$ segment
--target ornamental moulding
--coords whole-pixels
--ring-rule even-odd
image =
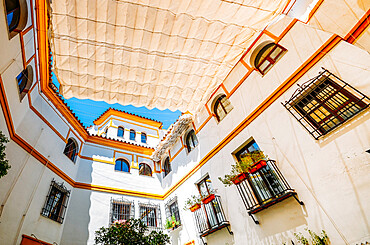
[[[193,120],[191,115],[189,114],[185,114],[181,116],[180,116],[176,123],[175,123],[169,128],[168,133],[165,137],[157,146],[151,157],[153,161],[158,162],[162,159],[162,157],[170,147],[172,147],[176,142],[178,137],[180,137],[182,133],[188,129],[190,124]]]

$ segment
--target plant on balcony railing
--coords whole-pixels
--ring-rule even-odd
[[[202,198],[200,196],[196,195],[192,195],[192,196],[188,198],[185,202],[185,205],[184,210],[191,210],[189,211],[193,212],[201,207],[201,202]]]
[[[266,164],[267,155],[264,154],[263,151],[259,150],[244,154],[240,161],[239,161],[235,164],[233,164],[230,173],[225,175],[224,178],[219,177],[218,179],[226,186],[229,186],[233,184],[237,185],[245,179],[246,179],[249,173],[252,174],[254,173],[263,167],[267,165]]]
[[[172,215],[171,218],[166,220],[165,223],[165,229],[172,229],[172,230],[176,228],[180,225],[180,222],[176,220],[176,219],[175,215]]]
[[[227,220],[223,210],[220,197],[214,194],[212,194],[207,197],[208,200],[201,203],[201,207],[193,212],[193,216],[195,221],[198,232],[200,235],[200,237],[204,237],[216,231],[226,227],[230,234],[232,233],[229,228],[229,221]],[[205,200],[206,198],[202,199]]]
[[[290,186],[276,165],[275,160],[260,160],[249,168],[248,172],[243,174],[243,176],[238,175],[237,180],[235,179],[230,180],[235,184],[242,200],[249,214],[257,225],[259,223],[252,215],[273,205],[289,197],[293,196],[301,206],[304,202],[298,201],[297,194]]]

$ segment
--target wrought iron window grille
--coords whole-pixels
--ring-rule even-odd
[[[281,104],[297,119],[297,120],[316,140],[330,132],[365,109],[370,106],[370,98],[323,67],[323,70],[319,75],[307,81],[301,85],[297,84],[298,88],[292,95],[290,99]]]
[[[171,216],[174,215],[176,220],[177,221],[179,222],[179,226],[181,226],[181,222],[179,209],[178,207],[177,196],[175,196],[168,201],[167,201],[165,205],[166,219],[169,220],[173,217]]]
[[[63,183],[58,183],[53,179],[51,183],[47,197],[43,208],[42,207],[41,215],[43,216],[51,219],[62,224],[63,222],[70,194],[70,190],[67,190]]]
[[[110,207],[110,217],[109,222],[111,226],[115,221],[126,220],[128,220],[135,217],[135,208],[134,201],[130,201],[123,198],[119,199],[115,199],[111,198]]]
[[[220,196],[216,195],[214,199],[206,204],[202,203],[200,208],[193,212],[193,217],[194,217],[198,232],[202,240],[203,244],[207,244],[203,241],[203,237],[204,237],[221,229],[226,227],[229,233],[233,234],[229,227],[230,225],[229,221],[227,220],[222,207],[221,200]]]
[[[247,173],[246,178],[236,185],[237,189],[248,212],[248,213],[256,224],[259,224],[259,221],[255,219],[253,215],[267,208],[292,196],[300,205],[304,205],[304,203],[298,199],[297,194],[294,189],[292,189],[280,171],[277,167],[274,160],[267,160],[266,165],[262,167],[253,173]]]
[[[162,231],[163,227],[161,219],[161,211],[160,206],[159,204],[145,203],[140,203],[139,201],[139,211],[140,219],[148,228],[149,232],[154,231]]]

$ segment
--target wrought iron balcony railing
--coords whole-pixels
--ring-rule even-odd
[[[215,198],[207,204],[202,203],[200,208],[193,212],[194,217],[196,222],[197,229],[199,233],[201,238],[206,236],[212,233],[225,227],[226,227],[231,235],[233,233],[229,229],[229,222],[227,220],[222,207],[220,197],[215,194]]]
[[[262,164],[260,168],[254,171],[245,175],[246,178],[236,185],[239,193],[248,212],[256,224],[260,223],[251,215],[269,207],[274,204],[292,196],[295,198],[300,205],[304,204],[303,202],[298,200],[296,192],[290,186],[280,171],[277,167],[274,160],[267,160],[266,164]]]

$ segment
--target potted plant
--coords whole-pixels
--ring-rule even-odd
[[[207,204],[215,199],[215,190],[210,190],[209,193],[209,195],[203,198],[202,199],[201,201],[205,204]]]
[[[170,229],[174,230],[176,228],[180,225],[179,221],[177,221],[175,216],[173,215],[172,214],[171,218],[166,220],[165,223],[165,227],[166,229]]]
[[[230,173],[225,175],[224,178],[219,177],[219,179],[225,186],[229,186],[233,184],[237,185],[241,183],[242,181],[248,177],[248,174],[252,174],[254,173],[265,166],[266,166],[266,161],[267,155],[264,155],[262,151],[258,150],[252,152],[243,154],[240,156],[241,160],[237,162],[238,163],[232,165],[231,171]]]
[[[191,197],[186,200],[184,210],[191,210],[189,211],[193,212],[200,208],[201,206],[201,198],[200,196],[192,195]]]

